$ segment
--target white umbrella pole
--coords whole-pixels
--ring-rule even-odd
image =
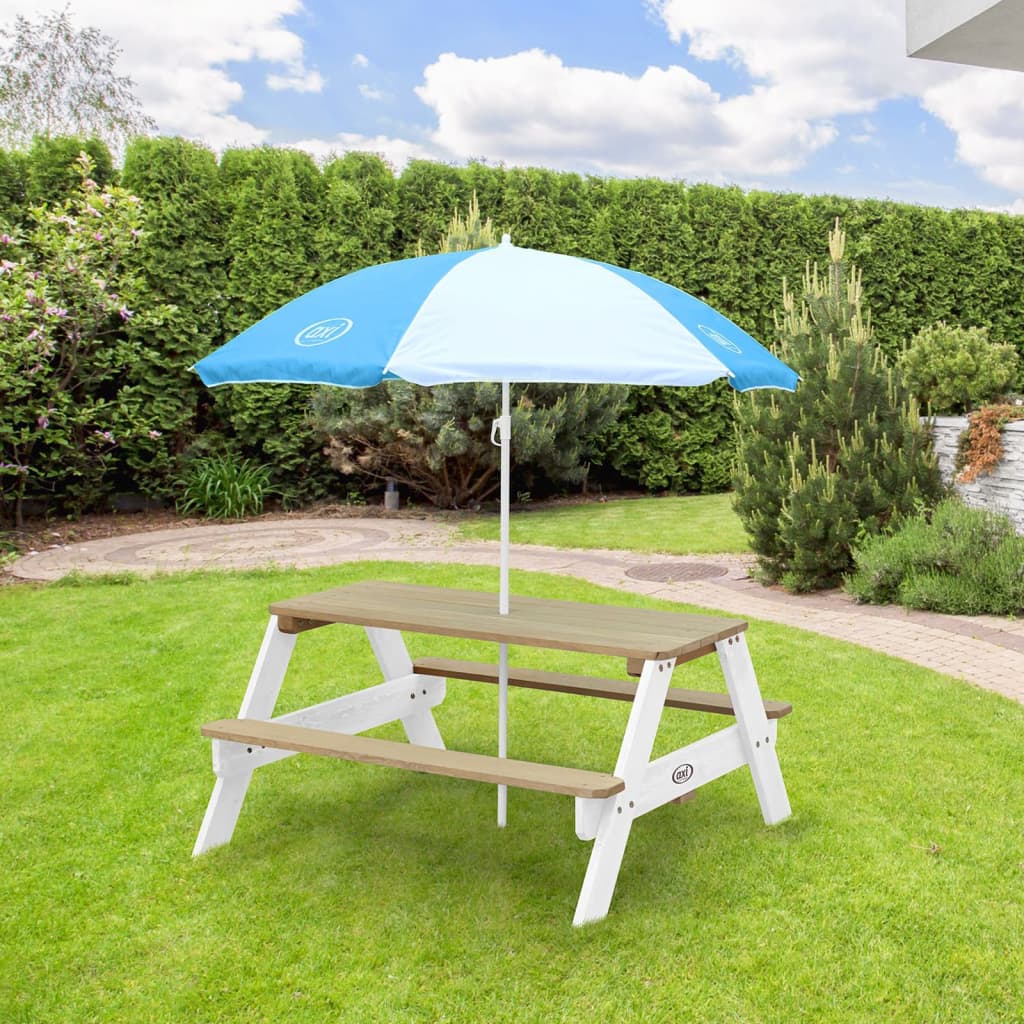
[[[510,513],[511,424],[510,407],[510,381],[502,381],[502,414],[499,422],[500,440],[500,577],[499,612],[503,615],[509,614]],[[498,757],[507,757],[508,698],[508,646],[506,642],[499,645],[499,672]],[[497,827],[505,827],[507,819],[507,787],[499,784],[498,792]]]

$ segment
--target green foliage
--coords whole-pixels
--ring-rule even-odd
[[[91,160],[91,177],[101,189],[115,182],[115,173],[110,152],[104,143],[96,139],[61,136],[53,138],[40,137],[35,139],[27,154],[24,166],[25,178],[24,190],[26,203],[29,208],[43,205],[58,206],[78,193],[81,182],[79,155],[84,152]]]
[[[138,243],[125,253],[125,269],[135,281],[126,338],[136,350],[120,376],[103,385],[105,396],[125,407],[116,445],[107,451],[95,484],[170,496],[185,452],[205,432],[222,434],[245,454],[274,468],[275,486],[298,501],[321,495],[335,478],[306,419],[310,391],[286,386],[202,390],[189,369],[194,361],[257,319],[310,288],[363,266],[413,254],[420,239],[434,244],[473,196],[513,242],[600,259],[646,272],[704,298],[763,340],[772,337],[779,277],[797,281],[824,228],[840,215],[851,236],[850,255],[864,271],[863,302],[875,311],[872,338],[891,361],[904,349],[911,335],[937,321],[977,324],[1024,353],[1024,308],[1017,297],[1024,219],[978,211],[948,211],[832,196],[780,195],[674,182],[588,178],[538,169],[511,169],[474,162],[464,168],[413,160],[397,179],[379,156],[350,152],[319,171],[309,158],[297,152],[266,149],[226,151],[218,166],[211,153],[182,139],[138,139],[127,146],[123,186],[143,198],[145,214]],[[679,490],[718,488],[730,444],[723,427],[729,416],[716,388],[658,393],[640,388],[606,442],[610,451],[587,454],[607,482]],[[93,178],[102,192],[116,180],[110,153],[98,140],[42,138],[29,151],[0,153],[0,231],[21,239],[33,231],[29,205],[45,205],[56,214],[79,187],[74,161],[83,146],[94,160]],[[524,477],[547,478],[546,470],[525,468]]]
[[[120,188],[101,189],[91,177],[92,163],[84,153],[79,164],[79,193],[53,212],[41,207],[32,211],[29,230],[22,236],[0,234],[4,258],[0,266],[0,511],[21,525],[23,497],[47,492],[68,511],[76,512],[96,504],[104,493],[108,464],[117,445],[124,437],[157,429],[142,410],[131,410],[120,401],[119,384],[138,355],[123,326],[135,316],[156,319],[163,311],[155,306],[142,313],[132,309],[137,283],[124,261],[138,240],[140,219],[139,200]]]
[[[898,603],[907,607],[953,614],[1020,615],[1024,610],[1024,537],[1018,536],[1009,517],[965,506],[956,498],[939,503],[931,517],[916,515],[903,520],[892,534],[868,538],[855,552],[855,568],[844,587],[861,602],[876,604]]]
[[[963,414],[982,404],[992,402],[1004,396],[1016,382],[1020,361],[1013,346],[990,341],[988,328],[964,328],[940,322],[917,332],[901,356],[899,365],[907,385],[922,404],[934,414]]]
[[[941,483],[928,433],[919,420],[918,408],[874,342],[857,269],[844,263],[845,236],[838,226],[829,235],[830,264],[823,274],[813,265],[806,270],[800,302],[783,286],[783,312],[777,319],[778,355],[802,376],[795,395],[755,392],[737,399],[736,509],[744,523],[764,577],[798,591],[835,585],[852,564],[852,548],[859,539],[882,531],[893,516],[909,513],[919,501],[934,502],[941,492]]]
[[[412,257],[425,241],[441,238],[459,205],[468,201],[470,191],[464,183],[464,175],[458,168],[445,164],[438,164],[423,160],[412,160],[406,165],[397,182],[398,204],[396,247],[395,257]]]
[[[27,173],[27,156],[23,153],[0,150],[0,223],[9,227],[22,224],[27,212],[26,187]]]
[[[318,284],[316,240],[319,228],[322,183],[310,158],[293,151],[262,148],[247,150],[228,150],[221,159],[220,177],[227,218],[225,244],[231,257],[227,277],[223,321],[225,336],[232,336]],[[323,495],[333,475],[306,416],[312,388],[302,385],[248,384],[219,387],[214,393],[214,414],[241,444],[244,452],[261,463],[272,465],[273,483],[289,502],[307,501]]]
[[[137,302],[141,308],[164,307],[166,311],[158,327],[147,321],[132,319],[127,327],[138,354],[127,371],[120,398],[141,414],[144,409],[159,429],[159,436],[142,435],[123,442],[118,454],[133,490],[170,497],[173,493],[182,455],[202,428],[208,399],[191,366],[223,338],[222,314],[226,284],[223,205],[217,187],[217,164],[211,151],[197,144],[178,138],[138,138],[128,146],[123,173],[123,184],[144,201],[143,229],[139,243],[127,256],[127,263],[138,278]]]
[[[457,208],[445,233],[439,240],[435,251],[441,253],[470,251],[481,248],[491,247],[498,244],[499,240],[491,219],[482,220],[478,198],[475,192],[471,196],[466,216],[462,216]],[[421,241],[417,249],[417,257],[426,254]]]
[[[240,460],[229,455],[220,455],[196,460],[190,465],[185,479],[182,498],[178,505],[178,511],[186,515],[199,512],[210,518],[237,518],[262,513],[265,499],[269,492],[270,469],[245,459]]]
[[[324,388],[315,393],[311,418],[317,431],[326,438],[331,464],[343,473],[379,481],[391,478],[439,507],[468,507],[489,499],[499,490],[499,450],[490,440],[492,422],[500,413],[500,384],[492,383],[441,385],[429,389],[402,381],[390,381],[373,388],[356,390]],[[598,455],[594,437],[617,416],[625,389],[614,386],[572,386],[533,384],[513,388],[512,429],[515,458],[515,484],[528,491],[541,479],[556,483],[580,483],[586,479],[589,462]]]
[[[603,434],[599,445],[604,459],[626,482],[634,482],[651,492],[666,490],[677,493],[714,493],[728,489],[735,448],[732,393],[724,380],[699,388],[631,387],[619,417]]]
[[[387,261],[391,256],[397,208],[396,185],[392,169],[380,158],[370,154],[352,152],[327,164],[323,171],[324,192],[321,211],[322,219],[315,232],[314,244],[318,261],[318,283],[324,283],[363,267]]]

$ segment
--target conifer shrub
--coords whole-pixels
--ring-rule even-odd
[[[795,394],[759,390],[737,398],[737,459],[734,473],[735,507],[749,536],[763,578],[799,592],[837,585],[853,563],[852,549],[859,540],[883,532],[893,518],[909,514],[921,503],[934,504],[944,491],[928,431],[920,421],[919,407],[872,338],[869,312],[864,306],[860,273],[844,259],[845,235],[837,223],[829,235],[830,263],[824,272],[808,264],[799,299],[783,283],[783,311],[776,315],[777,354],[802,377]]]
[[[939,504],[932,515],[918,514],[903,520],[891,535],[869,537],[855,552],[855,570],[845,582],[845,589],[861,603],[900,604],[906,607],[955,614],[983,614],[1016,615],[1024,611],[1024,537],[1017,535],[1009,517],[986,510],[966,507],[959,499],[949,499]]]
[[[228,339],[319,284],[316,238],[321,216],[322,182],[315,164],[304,154],[277,148],[227,150],[220,160],[219,180],[227,216],[224,231],[225,243],[230,259],[227,271],[222,315],[224,332]],[[237,441],[246,457],[272,468],[272,483],[287,504],[308,502],[326,495],[334,475],[322,453],[322,444],[307,420],[314,387],[307,385],[275,383],[228,385],[214,389],[211,418]]]
[[[1005,395],[1014,386],[1020,365],[1018,356],[1013,346],[992,341],[987,327],[964,328],[940,322],[917,332],[899,359],[899,367],[908,386],[924,407],[937,415],[959,415]]]

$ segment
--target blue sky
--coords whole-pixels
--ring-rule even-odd
[[[947,206],[979,206],[1024,212],[1024,75],[909,59],[905,56],[903,0],[690,0],[434,0],[430,3],[411,0],[176,0],[173,18],[154,17],[152,6],[126,0],[76,0],[71,16],[116,38],[144,106],[165,132],[199,137],[214,148],[262,143],[298,145],[321,157],[355,147],[381,151],[398,167],[415,155],[460,163],[472,158],[617,176],[645,175],[782,191],[833,192]],[[25,0],[0,0],[0,17],[36,13]]]

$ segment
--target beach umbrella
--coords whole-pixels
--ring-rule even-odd
[[[427,386],[463,382],[501,382],[503,406],[491,432],[500,448],[501,506],[499,611],[508,614],[509,524],[511,444],[510,384],[533,382],[697,386],[725,377],[738,392],[767,387],[795,391],[798,375],[722,314],[685,292],[649,276],[601,262],[514,246],[506,234],[500,245],[484,249],[411,258],[368,267],[325,284],[289,302],[194,365],[206,386],[261,382],[287,382],[366,388],[396,378]],[[499,756],[506,756],[507,692],[507,646],[499,649]],[[499,825],[505,822],[505,792],[499,789]]]

